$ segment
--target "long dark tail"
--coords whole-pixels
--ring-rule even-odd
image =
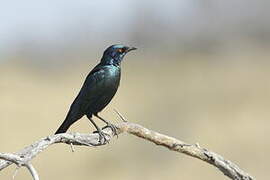
[[[55,133],[56,134],[65,133],[71,125],[81,118],[82,118],[83,114],[75,114],[74,116],[74,111],[69,111],[64,121]]]
[[[80,118],[77,118],[73,116],[72,115],[71,111],[69,111],[64,121],[55,133],[56,134],[65,133],[71,125],[79,119]]]
[[[65,133],[68,129],[74,122],[73,120],[73,122],[68,120],[69,119],[65,119],[64,121],[55,133],[56,134]]]

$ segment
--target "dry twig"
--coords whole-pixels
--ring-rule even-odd
[[[230,161],[226,160],[221,156],[213,152],[201,147],[197,144],[189,144],[174,138],[159,133],[148,129],[140,125],[128,122],[123,122],[116,125],[117,129],[117,135],[125,132],[129,133],[146,140],[154,143],[157,145],[163,146],[173,151],[179,152],[204,161],[216,167],[228,177],[234,180],[253,180],[254,178],[249,175],[242,170],[236,165]],[[13,163],[14,163],[20,166],[26,166],[33,176],[34,180],[38,180],[38,176],[34,168],[29,162],[36,156],[51,145],[57,143],[63,143],[75,145],[92,146],[96,146],[105,145],[105,142],[99,142],[99,137],[97,133],[91,134],[69,133],[62,134],[52,135],[38,141],[33,144],[14,154],[0,153],[0,159],[5,159],[0,162],[0,171]],[[114,135],[110,128],[107,128],[103,130],[107,135],[106,138],[108,143]],[[125,120],[122,116],[121,119]]]

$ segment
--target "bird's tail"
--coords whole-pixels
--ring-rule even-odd
[[[66,118],[64,121],[55,133],[56,134],[65,133],[68,129],[73,123],[74,122],[68,121]]]

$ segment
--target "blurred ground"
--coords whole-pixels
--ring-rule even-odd
[[[269,158],[266,154],[270,151],[270,141],[264,139],[270,136],[270,83],[269,79],[270,73],[270,51],[260,49],[251,51],[247,50],[234,53],[212,54],[180,54],[162,55],[144,54],[143,50],[128,55],[123,63],[122,79],[120,88],[112,102],[101,114],[113,122],[119,121],[112,108],[118,109],[129,121],[141,124],[152,129],[175,137],[190,143],[200,143],[201,147],[206,147],[220,154],[239,165],[244,170],[258,179],[267,179]],[[0,152],[14,152],[55,131],[63,120],[71,103],[77,94],[85,77],[93,66],[97,63],[96,58],[83,61],[66,60],[67,65],[63,66],[57,62],[52,62],[50,66],[37,66],[17,58],[1,63],[0,90],[0,112],[2,116],[0,130]],[[61,144],[52,146],[35,158],[33,163],[42,179],[63,179],[67,180],[80,179],[146,179],[228,179],[218,171],[207,164],[192,158],[172,152],[129,135],[121,135],[119,139],[115,139],[107,146],[96,148],[75,147],[76,152],[72,153],[69,146]],[[94,130],[86,118],[73,125],[70,131],[89,132]],[[15,169],[14,165],[0,173],[0,179],[11,179]],[[20,169],[16,177],[17,180],[31,179],[26,169]]]

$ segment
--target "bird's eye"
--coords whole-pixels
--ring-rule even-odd
[[[120,53],[123,53],[125,50],[123,48],[119,48],[117,51]]]

